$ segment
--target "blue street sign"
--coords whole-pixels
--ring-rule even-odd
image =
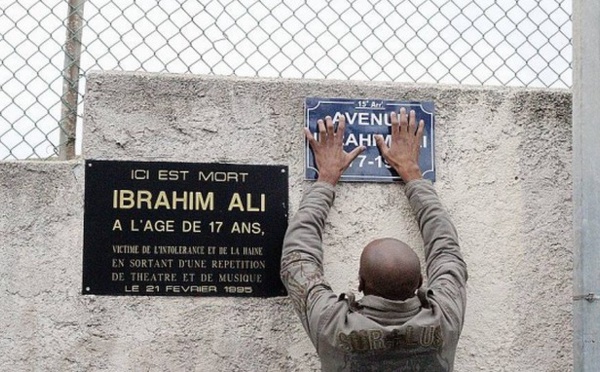
[[[401,108],[405,107],[407,114],[411,110],[415,110],[417,123],[421,119],[425,121],[424,135],[419,157],[419,163],[423,178],[435,181],[434,154],[434,103],[430,101],[419,102],[409,101],[397,101],[369,99],[322,98],[310,97],[305,99],[305,125],[316,138],[318,138],[317,120],[331,116],[336,127],[339,122],[339,116],[345,116],[346,127],[344,135],[344,151],[349,152],[361,145],[365,146],[366,150],[356,158],[341,177],[340,181],[379,182],[392,182],[401,179],[397,174],[386,162],[381,155],[375,141],[374,136],[378,134],[382,135],[389,146],[391,139],[391,124],[390,115],[392,111],[399,113]],[[309,180],[316,180],[318,176],[313,154],[309,147],[309,143],[305,140],[305,178]]]

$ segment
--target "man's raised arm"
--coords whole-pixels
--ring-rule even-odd
[[[466,292],[467,270],[460,251],[457,232],[447,212],[441,203],[430,181],[423,180],[418,163],[419,152],[423,134],[424,124],[422,120],[416,125],[415,113],[411,110],[408,119],[405,110],[401,109],[400,118],[392,112],[392,138],[389,148],[381,136],[376,137],[377,144],[383,156],[398,173],[406,185],[405,191],[417,219],[424,243],[428,284],[429,288],[434,290],[434,298],[438,299],[456,326],[460,327],[463,321],[466,302]]]
[[[317,181],[307,190],[302,199],[298,210],[290,222],[284,239],[281,264],[281,278],[287,290],[292,303],[313,343],[317,346],[316,339],[317,330],[315,325],[319,320],[311,314],[320,314],[320,309],[327,305],[328,301],[336,299],[324,278],[323,263],[322,235],[326,219],[335,197],[335,186],[344,171],[359,153],[363,151],[365,147],[358,147],[350,153],[346,153],[343,149],[343,139],[345,127],[345,119],[341,116],[336,132],[331,117],[327,116],[325,122],[318,120],[319,136],[317,141],[306,128],[305,134],[313,151],[319,175]]]

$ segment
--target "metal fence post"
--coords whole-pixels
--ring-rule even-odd
[[[83,12],[85,0],[69,0],[68,6],[67,27],[66,38],[63,50],[65,55],[63,74],[63,92],[61,98],[61,118],[59,123],[60,129],[59,152],[59,159],[63,160],[74,159],[75,153],[77,111],[79,88],[80,60],[81,54],[83,19]]]
[[[600,365],[600,252],[598,248],[600,240],[600,149],[600,121],[599,117],[600,97],[600,14],[600,2],[595,1],[575,0],[573,4],[573,46],[574,52],[573,75],[574,80],[573,91],[573,228],[574,232],[573,317],[574,336],[573,340],[574,370],[580,372],[597,372]]]

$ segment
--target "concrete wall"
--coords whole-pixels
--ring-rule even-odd
[[[305,96],[427,100],[436,102],[436,189],[455,220],[470,273],[466,322],[456,359],[456,371],[568,371],[572,369],[571,282],[572,268],[570,95],[568,91],[296,80],[277,80],[118,73],[95,73],[88,75],[84,130],[84,158],[94,159],[148,160],[258,164],[287,164],[290,168],[290,210],[294,213],[307,182],[303,180],[303,101]],[[84,170],[81,161],[0,163],[0,258],[0,371],[82,371],[95,370],[118,371],[307,371],[320,369],[318,361],[286,298],[186,298],[81,296]],[[364,244],[377,237],[392,236],[406,241],[423,254],[418,231],[399,184],[352,184],[340,184],[325,236],[326,274],[336,292],[357,288],[358,257]]]

